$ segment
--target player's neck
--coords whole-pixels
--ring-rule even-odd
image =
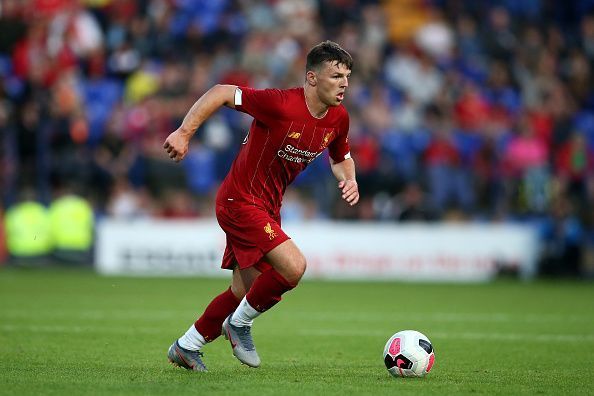
[[[304,89],[305,102],[308,110],[311,115],[315,118],[321,119],[327,114],[329,107],[321,101],[315,92],[314,92],[306,86]]]

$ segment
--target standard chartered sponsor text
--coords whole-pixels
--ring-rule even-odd
[[[286,160],[293,162],[299,163],[306,162],[308,163],[314,160],[321,153],[312,152],[307,150],[303,150],[295,147],[291,145],[286,145],[284,149],[277,152],[278,156]]]

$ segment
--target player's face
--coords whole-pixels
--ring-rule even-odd
[[[321,101],[328,106],[337,106],[341,104],[344,99],[345,91],[348,86],[348,82],[351,72],[345,65],[334,62],[325,62],[318,73],[316,73],[317,81],[316,87],[317,89],[317,93]]]

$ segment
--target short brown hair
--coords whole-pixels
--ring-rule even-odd
[[[330,40],[326,40],[318,44],[311,49],[307,56],[306,71],[317,69],[325,62],[336,62],[345,66],[350,70],[352,70],[353,60],[350,54],[336,43]]]

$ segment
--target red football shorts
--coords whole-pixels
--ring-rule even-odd
[[[271,216],[265,211],[255,206],[242,204],[235,204],[230,206],[216,205],[216,214],[217,220],[226,235],[226,247],[223,258],[222,269],[233,269],[236,262],[241,270],[253,266],[262,272],[272,267],[263,258],[265,254],[290,238],[285,233],[281,228],[280,216]]]

